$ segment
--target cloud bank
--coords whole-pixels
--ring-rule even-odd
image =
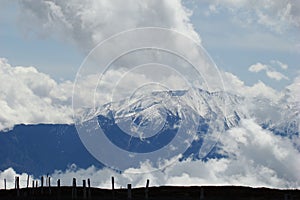
[[[73,84],[69,81],[61,83],[57,83],[47,75],[40,72],[35,67],[11,66],[6,59],[0,58],[0,106],[1,110],[0,117],[0,130],[11,128],[16,124],[24,123],[24,124],[47,123],[72,123],[71,94]]]
[[[35,67],[11,66],[5,58],[0,58],[0,87],[1,91],[0,96],[0,107],[2,112],[0,114],[0,130],[12,128],[15,124],[60,123],[73,123],[72,97],[73,87],[73,82],[69,81],[58,83],[46,74],[39,72]],[[247,86],[236,76],[228,72],[222,72],[226,91],[246,98],[250,100],[253,98],[262,98],[267,99],[271,102],[279,102],[285,100],[281,104],[291,101],[294,103],[300,101],[299,93],[300,89],[299,80],[299,76],[295,78],[294,82],[281,92],[275,90],[260,81],[252,86]],[[91,91],[90,87],[98,80],[98,76],[92,76],[88,80],[80,82],[79,86],[82,92],[81,93],[80,101],[85,102],[90,106],[92,99],[86,98],[84,91]],[[139,84],[148,79],[140,74],[138,76],[130,77],[128,80],[129,82],[120,86],[125,87],[126,84]],[[172,85],[176,89],[178,86],[176,76],[170,76],[168,85]],[[111,79],[122,77],[122,71],[110,74]],[[256,65],[255,70],[260,70],[260,65]],[[111,92],[104,90],[103,94]],[[129,80],[137,80],[133,83]],[[263,69],[266,66],[262,65]],[[245,109],[248,109],[246,105]]]
[[[162,0],[145,1],[131,0],[127,1],[117,0],[112,1],[108,0],[97,1],[91,0],[85,2],[84,5],[80,0],[63,1],[47,0],[49,1],[20,0],[20,21],[24,31],[28,34],[33,33],[44,36],[55,35],[64,40],[68,40],[76,44],[81,50],[89,52],[97,44],[107,38],[122,31],[139,27],[157,27],[170,28],[181,32],[188,35],[198,41],[201,41],[198,35],[194,30],[189,18],[192,12],[182,5],[180,0]],[[33,23],[36,28],[31,27]]]
[[[142,163],[140,168],[127,170],[123,173],[119,174],[108,169],[103,169],[99,170],[92,166],[86,169],[77,169],[74,165],[65,171],[55,171],[51,176],[53,181],[52,185],[55,185],[57,179],[61,179],[63,185],[71,185],[72,178],[76,177],[80,184],[83,179],[91,178],[92,186],[106,188],[111,188],[111,176],[115,176],[116,187],[126,187],[127,183],[132,183],[134,187],[145,187],[146,179],[150,179],[150,185],[154,186],[165,185],[241,185],[259,187],[292,188],[299,188],[300,186],[300,153],[293,145],[291,140],[275,135],[271,132],[264,130],[251,119],[241,121],[240,126],[232,129],[223,135],[221,134],[220,143],[222,153],[227,155],[227,158],[211,159],[206,162],[198,160],[194,161],[187,160],[170,166],[161,171],[143,174],[141,171],[149,171],[156,170],[148,163]],[[0,173],[0,180],[6,178],[8,182],[8,187],[13,187],[14,176],[21,176],[21,186],[25,186],[27,177],[26,174],[18,174],[10,168]],[[0,181],[0,189],[4,186]]]

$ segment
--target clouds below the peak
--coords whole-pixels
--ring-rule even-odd
[[[21,9],[20,18],[21,22],[28,21],[32,23],[22,23],[24,30],[44,35],[58,35],[61,39],[70,41],[78,45],[81,50],[90,51],[97,44],[107,38],[122,31],[139,27],[144,27],[151,26],[169,28],[185,33],[196,40],[201,41],[198,35],[194,30],[189,18],[191,12],[182,5],[180,0],[168,1],[170,0],[140,1],[134,0],[124,1],[120,0],[112,1],[107,0],[101,1],[90,0],[83,3],[77,0],[67,1],[57,1],[53,0],[36,2],[31,0],[20,0]]]
[[[78,174],[71,170],[59,173],[55,173],[51,176],[58,178],[64,177],[64,183],[68,183],[73,176],[79,175],[83,177],[93,177],[93,184],[102,187],[110,187],[110,178],[113,174],[116,178],[117,185],[126,187],[127,183],[131,183],[135,186],[144,186],[146,179],[150,179],[152,185],[200,185],[198,184],[236,185],[261,186],[286,188],[291,187],[299,187],[300,182],[300,172],[298,167],[300,164],[300,154],[289,139],[276,136],[271,132],[264,130],[251,119],[241,121],[240,126],[232,129],[220,136],[221,150],[229,157],[218,159],[211,159],[206,162],[202,161],[192,161],[188,160],[171,165],[164,170],[151,173],[139,174],[142,171],[151,171],[156,170],[148,163],[141,164],[140,168],[126,170],[124,174],[118,175],[106,169],[102,170],[97,170],[93,167],[85,170],[78,170]]]
[[[54,185],[57,179],[61,179],[62,185],[70,185],[73,177],[76,177],[78,181],[85,179],[90,178],[92,186],[107,188],[111,188],[111,176],[115,177],[116,188],[123,187],[130,183],[135,187],[142,187],[146,184],[146,179],[150,179],[150,186],[169,185],[181,185],[185,186],[192,185],[241,185],[258,187],[287,188],[299,188],[300,180],[299,174],[300,156],[299,152],[288,138],[283,138],[263,129],[251,119],[242,121],[239,127],[233,128],[220,137],[222,149],[222,153],[226,153],[227,157],[218,159],[211,159],[205,162],[200,160],[194,161],[188,160],[176,163],[168,167],[162,171],[160,170],[149,173],[139,173],[142,171],[151,171],[156,170],[148,163],[142,163],[139,168],[129,169],[120,174],[106,168],[102,169],[97,169],[92,166],[86,169],[77,169],[76,166],[72,166],[68,169],[64,171],[59,170],[52,173],[51,176]],[[6,178],[8,181],[8,187],[13,187],[13,180],[14,176],[19,175],[11,168],[0,173],[0,179]],[[21,175],[21,186],[26,187],[26,174]],[[0,189],[3,183],[0,181]]]

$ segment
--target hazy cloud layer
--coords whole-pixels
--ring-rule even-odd
[[[147,171],[156,170],[148,163],[143,163],[139,169],[127,169],[125,173],[119,174],[108,169],[99,170],[92,166],[86,169],[77,169],[76,166],[71,166],[67,171],[56,171],[51,176],[53,181],[52,186],[59,177],[64,185],[71,185],[71,179],[76,176],[80,184],[83,179],[90,178],[93,186],[108,188],[111,186],[111,176],[115,177],[116,187],[126,187],[127,183],[132,183],[134,187],[145,185],[146,179],[150,179],[150,185],[234,185],[243,185],[259,187],[296,188],[300,187],[300,154],[289,139],[276,136],[272,133],[263,129],[251,119],[242,121],[240,126],[230,130],[220,137],[222,149],[228,156],[228,158],[216,159],[211,159],[206,162],[200,161],[184,161],[171,166],[162,171],[158,171],[151,173],[141,174],[140,171]],[[19,175],[11,168],[0,173],[0,179],[8,179],[8,187],[13,187],[14,176]],[[21,185],[25,187],[27,177],[25,173],[21,175]],[[3,188],[3,183],[0,181],[0,188]]]

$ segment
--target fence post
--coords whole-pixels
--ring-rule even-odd
[[[200,200],[204,200],[204,188],[201,187],[200,194]]]
[[[32,195],[34,195],[35,191],[34,187],[35,189],[35,182],[36,181],[32,180],[32,191],[31,189],[32,193],[31,191]]]
[[[19,177],[15,177],[15,188],[17,191],[17,195],[19,198],[20,194],[20,190],[19,192],[20,187],[19,182]]]
[[[60,179],[58,179],[57,182],[57,194],[59,200],[60,198],[61,191],[60,184]]]
[[[47,188],[48,184],[48,180],[49,174],[47,174],[45,178],[45,185]]]
[[[72,193],[72,199],[76,199],[77,197],[77,193],[76,182],[76,178],[73,178],[73,182]]]
[[[33,196],[36,190],[34,187],[34,180],[32,180],[32,194]]]
[[[289,194],[284,194],[284,200],[293,200],[293,197]]]
[[[86,186],[86,180],[83,180],[83,199],[87,199],[87,195]]]
[[[15,189],[17,189],[17,177],[15,177]]]
[[[27,189],[29,187],[29,183],[30,177],[28,173],[27,180]]]
[[[91,199],[91,185],[89,177],[88,180],[88,199]]]
[[[41,194],[43,194],[43,190],[44,182],[44,177],[42,175],[41,180]]]
[[[149,179],[147,179],[145,191],[145,199],[148,199],[148,194],[149,188],[148,190],[149,184]]]
[[[41,180],[41,186],[43,189],[44,183],[44,177],[42,175]]]
[[[6,191],[6,179],[4,179],[4,188]]]
[[[48,183],[49,193],[51,196],[51,178],[52,177],[48,176]]]
[[[112,175],[111,179],[112,183],[112,198],[115,199],[115,195],[114,186],[114,177]]]
[[[132,190],[131,185],[132,184],[128,184],[127,186],[128,192],[128,199],[131,200],[132,198],[132,193],[131,188]]]
[[[20,196],[20,178],[18,176],[17,179],[18,181],[17,182],[18,196]]]

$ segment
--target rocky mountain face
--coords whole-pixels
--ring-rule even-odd
[[[185,91],[159,91],[146,94],[142,94],[117,102],[112,102],[84,113],[81,119],[83,121],[96,118],[100,127],[112,143],[125,150],[131,152],[145,153],[158,150],[172,141],[176,134],[181,131],[192,136],[189,146],[183,154],[183,159],[189,157],[196,159],[208,159],[212,157],[223,157],[216,152],[218,134],[226,134],[226,130],[238,126],[240,120],[244,118],[254,118],[262,127],[271,131],[275,134],[291,138],[299,134],[299,105],[296,101],[292,101],[288,95],[284,96],[275,104],[264,98],[246,98],[224,92],[210,92],[199,89]],[[103,167],[85,148],[79,138],[74,124],[69,125],[63,124],[38,124],[36,125],[16,125],[12,130],[0,132],[0,171],[10,167],[19,172],[25,172],[36,175],[50,173],[57,169],[62,170],[73,164],[83,168],[93,165]]]

